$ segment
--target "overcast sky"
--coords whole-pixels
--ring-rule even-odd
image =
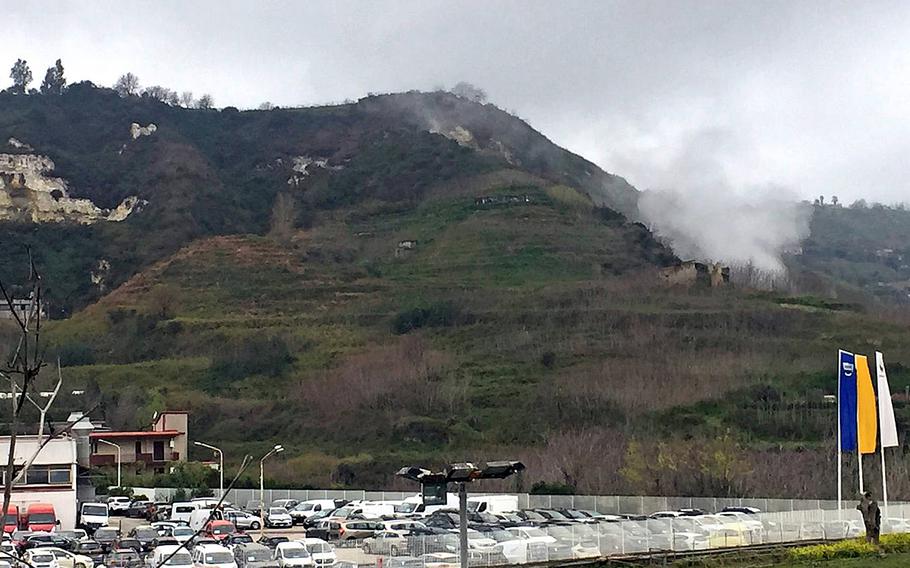
[[[845,201],[863,197],[888,202],[910,200],[910,1],[879,2],[711,1],[550,2],[465,1],[357,2],[97,1],[85,2],[0,0],[3,25],[0,60],[28,59],[37,83],[56,58],[62,57],[69,81],[86,80],[109,86],[126,70],[137,74],[143,84],[212,93],[218,106],[254,107],[265,100],[280,105],[305,105],[359,98],[367,93],[431,88],[466,80],[485,88],[493,102],[520,115],[553,140],[627,178],[641,189],[717,183],[722,190],[744,193],[770,187],[802,196],[838,194]]]

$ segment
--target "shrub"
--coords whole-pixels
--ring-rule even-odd
[[[843,540],[838,542],[795,548],[788,551],[788,555],[792,560],[802,562],[815,562],[846,558],[853,558],[877,556],[880,552],[895,553],[905,553],[910,552],[910,534],[890,534],[881,536],[879,548],[860,539]]]
[[[91,365],[95,363],[95,355],[91,346],[82,342],[75,341],[60,345],[57,349],[57,354],[60,360],[61,365],[66,367],[73,366]]]
[[[424,327],[449,327],[466,320],[459,307],[448,301],[439,301],[424,307],[415,307],[398,313],[393,323],[393,330],[400,335]]]
[[[212,373],[220,379],[237,380],[256,375],[263,375],[273,377],[279,376],[294,360],[285,341],[278,336],[264,337],[255,336],[232,341],[214,356],[211,367]]]

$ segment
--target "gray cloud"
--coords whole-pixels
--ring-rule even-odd
[[[724,148],[715,154],[729,188],[785,186],[801,197],[838,194],[844,202],[861,197],[889,202],[908,199],[906,181],[910,175],[910,53],[910,3],[899,1],[857,2],[715,0],[590,2],[412,0],[392,2],[253,2],[209,1],[81,2],[3,0],[5,38],[0,47],[0,62],[27,58],[39,78],[56,57],[62,57],[70,79],[88,79],[108,86],[124,71],[134,71],[144,83],[214,94],[217,104],[253,107],[266,100],[281,105],[312,104],[360,97],[367,92],[425,89],[466,80],[483,86],[500,106],[516,111],[549,137],[644,188],[654,187],[662,156],[681,156],[693,132],[726,131],[747,149]]]

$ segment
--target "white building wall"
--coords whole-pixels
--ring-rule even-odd
[[[62,437],[53,440],[44,447],[33,462],[33,466],[59,466],[59,470],[67,467],[70,471],[70,483],[62,485],[29,485],[25,483],[17,484],[13,491],[12,504],[18,505],[21,511],[25,510],[30,503],[49,503],[53,505],[62,530],[75,528],[76,518],[76,478],[77,474],[76,461],[76,441],[68,437]],[[38,436],[19,436],[16,441],[15,462],[17,466],[23,465],[41,444]],[[4,467],[9,453],[10,440],[8,436],[0,437],[0,468]]]

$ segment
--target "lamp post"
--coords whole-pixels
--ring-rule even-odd
[[[101,439],[98,439],[97,441],[104,444],[112,446],[116,449],[117,455],[117,486],[118,488],[122,487],[121,482],[121,448],[119,445],[112,442]]]
[[[210,449],[218,453],[219,459],[219,498],[222,498],[224,494],[224,473],[223,468],[224,464],[223,455],[223,451],[216,447],[199,441],[195,441],[194,445]]]
[[[273,447],[270,451],[261,458],[260,463],[260,533],[260,539],[264,537],[265,518],[264,513],[265,506],[264,501],[264,463],[266,459],[277,453],[284,451],[284,448],[279,444]]]
[[[467,509],[467,484],[479,479],[504,479],[525,469],[525,465],[517,461],[496,461],[487,463],[482,467],[478,467],[471,463],[459,463],[449,464],[443,472],[432,472],[423,468],[414,466],[402,468],[396,475],[421,483],[423,496],[425,505],[444,503],[446,498],[446,489],[449,483],[456,483],[458,487],[459,507],[459,526],[460,560],[461,568],[468,568]]]

